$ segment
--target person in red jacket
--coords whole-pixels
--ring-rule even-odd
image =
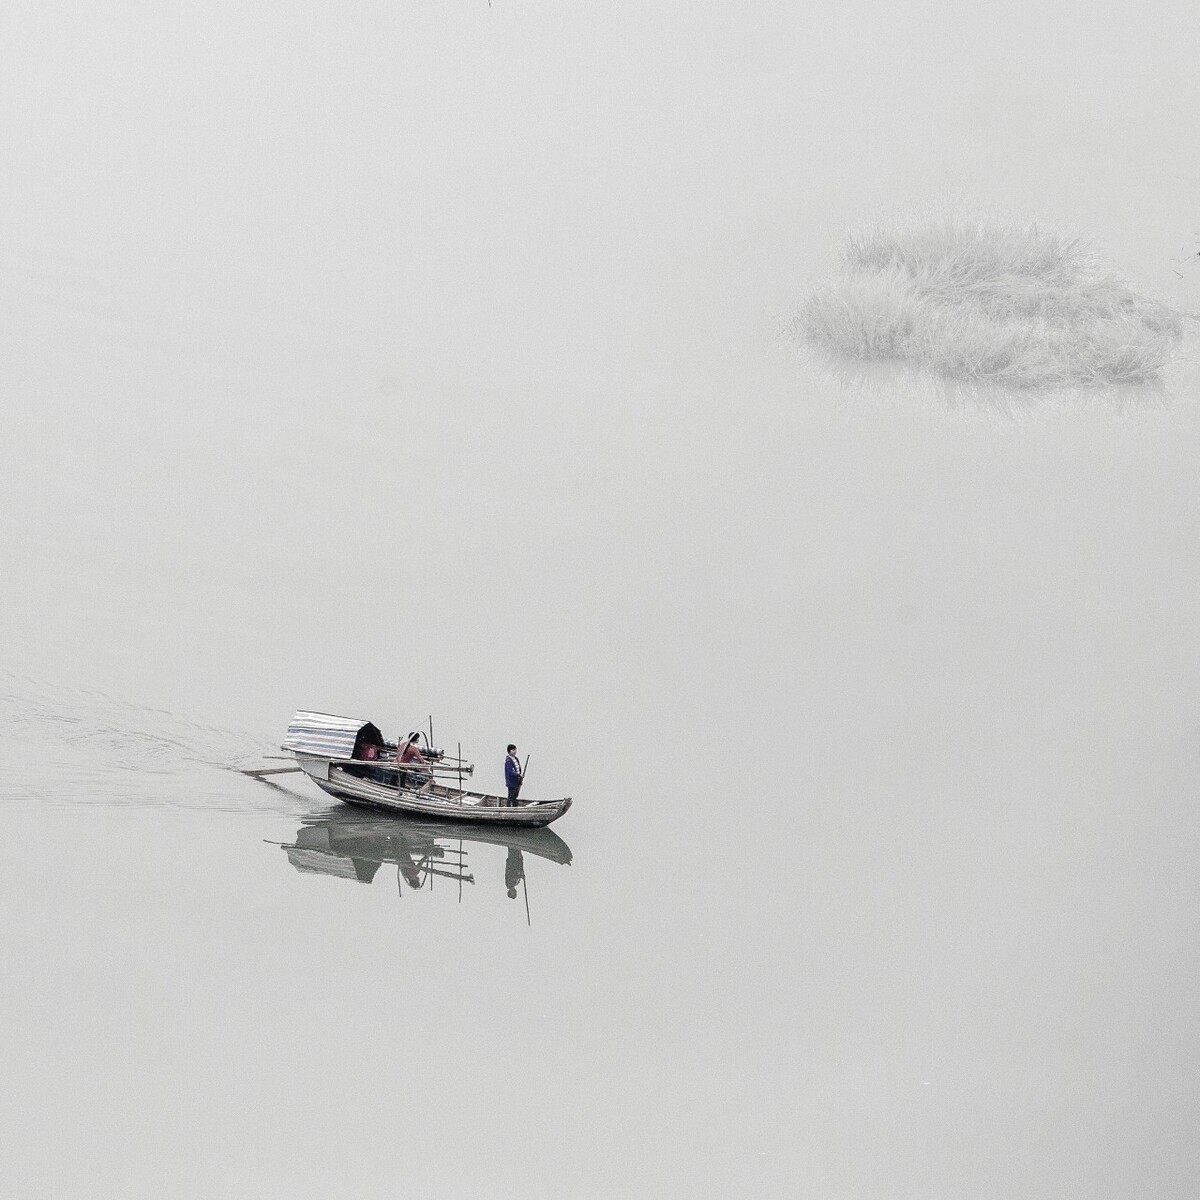
[[[398,760],[403,763],[414,762],[422,764],[426,761],[419,751],[418,744],[420,734],[415,732],[410,734],[402,748]]]
[[[398,752],[398,763],[403,764],[426,764],[425,760],[418,748],[419,733],[413,731]],[[419,787],[428,780],[428,775],[422,772],[408,771],[401,771],[399,781],[402,786]]]

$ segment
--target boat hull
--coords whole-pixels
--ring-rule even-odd
[[[571,807],[571,797],[549,801],[521,801],[510,807],[503,797],[445,788],[435,784],[430,787],[413,790],[364,776],[367,769],[387,777],[391,772],[365,764],[349,768],[314,756],[297,754],[297,763],[324,792],[347,803],[383,812],[401,813],[442,821],[465,822],[477,825],[501,825],[531,827],[543,827],[558,819]]]

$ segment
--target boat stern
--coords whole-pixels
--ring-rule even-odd
[[[328,781],[330,777],[330,762],[328,758],[318,757],[294,751],[297,764],[310,778],[319,783]]]

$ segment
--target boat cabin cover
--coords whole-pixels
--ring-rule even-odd
[[[376,759],[385,745],[381,732],[373,723],[359,719],[299,710],[293,717],[281,749],[320,757]]]

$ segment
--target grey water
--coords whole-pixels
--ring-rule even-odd
[[[842,232],[887,214],[950,202],[1080,226],[1142,292],[1200,311],[1195,16],[1181,4],[1143,12],[1021,2],[987,23],[951,5],[610,5],[594,12],[498,0],[448,11],[378,5],[276,9],[17,6],[0,41],[0,561],[0,1016],[5,1036],[0,1195],[68,1197],[482,1196],[1185,1197],[1197,1192],[1197,818],[1200,379],[1194,334],[1158,389],[1050,396],[948,392],[892,369],[846,376],[809,361],[778,334],[809,288],[833,270]],[[498,789],[506,743],[530,755],[528,791],[575,801],[544,837],[407,826],[339,807],[297,776],[247,779],[301,706],[372,719],[390,736],[426,722],[477,762],[476,784]]]

